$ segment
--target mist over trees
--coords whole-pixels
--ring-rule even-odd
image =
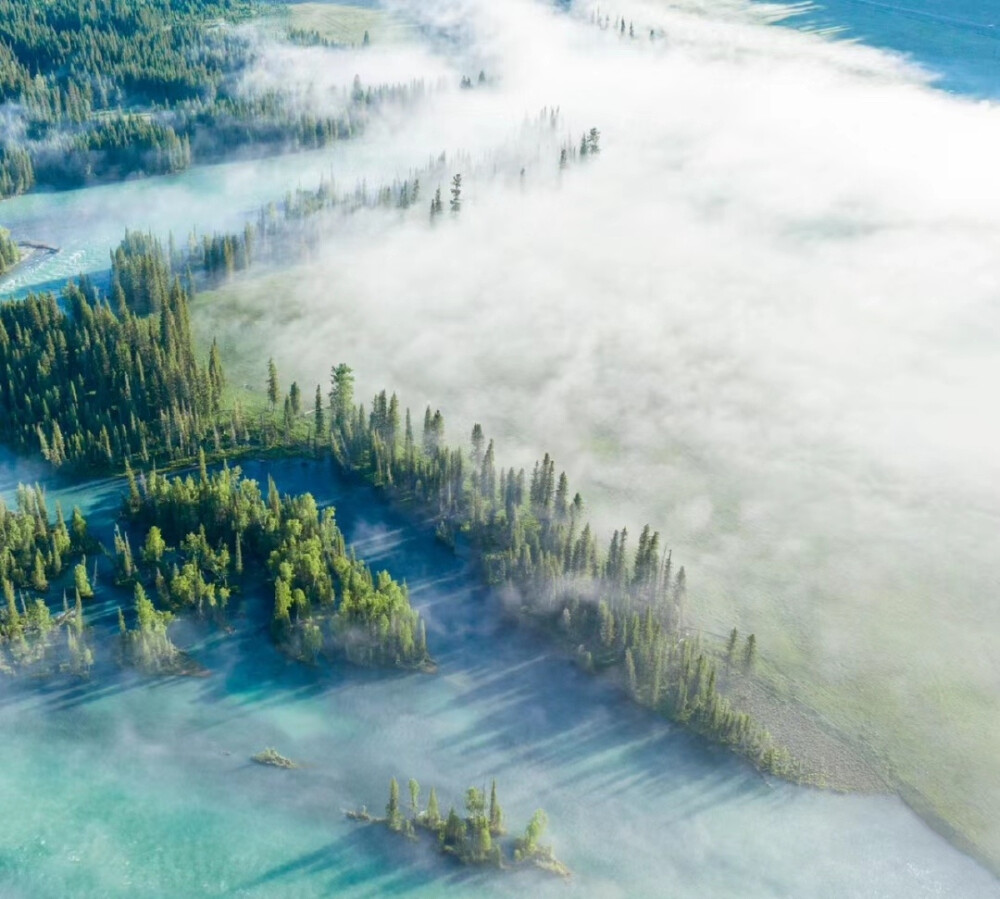
[[[119,2],[84,5],[68,0],[40,4],[14,0],[0,2],[0,102],[17,111],[18,128],[10,128],[0,141],[0,199],[26,192],[38,184],[61,189],[141,175],[178,173],[194,163],[212,162],[238,155],[255,156],[322,147],[362,132],[370,110],[382,104],[408,104],[424,94],[422,83],[362,85],[359,79],[343,87],[340,113],[322,114],[304,108],[282,90],[247,91],[239,80],[255,60],[254,42],[246,35],[226,26],[260,17],[263,7],[243,0],[186,0],[181,4],[157,0],[140,5]]]
[[[488,584],[507,597],[518,617],[537,624],[568,649],[572,646],[580,664],[589,671],[610,671],[623,681],[630,698],[748,756],[763,769],[802,781],[822,776],[801,767],[748,714],[737,711],[719,689],[717,667],[725,652],[686,627],[687,579],[683,565],[675,570],[671,552],[662,546],[660,534],[644,526],[633,552],[627,528],[615,531],[603,553],[583,512],[583,497],[571,491],[566,473],[556,474],[555,462],[547,455],[528,472],[498,465],[492,440],[487,444],[481,426],[474,426],[467,451],[446,443],[443,415],[426,407],[421,434],[415,433],[410,410],[402,411],[396,395],[376,394],[369,408],[353,404],[353,378],[344,364],[332,368],[327,441],[339,465],[435,517],[439,538],[453,547],[459,539],[474,546]],[[750,636],[741,670],[749,674],[756,656],[756,636]]]
[[[3,594],[3,604],[0,608],[0,674],[28,673],[40,675],[56,669],[86,675],[94,661],[84,626],[82,601],[94,596],[86,570],[86,553],[96,549],[80,510],[73,509],[71,521],[68,525],[58,504],[53,522],[42,488],[22,486],[18,488],[15,508],[10,510],[0,498],[0,584]],[[63,614],[52,615],[46,600],[51,585],[69,572],[73,574],[75,603],[70,610],[66,590],[62,593]]]
[[[430,666],[425,625],[410,604],[407,589],[384,570],[376,575],[348,549],[331,507],[321,511],[312,495],[281,495],[272,479],[265,497],[256,481],[243,477],[238,467],[207,473],[203,455],[198,476],[167,478],[152,471],[138,479],[129,471],[129,492],[124,508],[131,522],[148,529],[139,563],[124,540],[117,551],[120,581],[139,579],[154,585],[162,606],[179,611],[190,611],[222,621],[233,589],[244,588],[249,579],[267,579],[273,586],[273,609],[269,629],[276,644],[291,657],[312,664],[321,656],[342,657],[357,665],[417,668]]]
[[[265,413],[251,414],[227,399],[225,374],[214,342],[206,364],[196,360],[190,324],[190,290],[173,271],[181,259],[150,236],[131,231],[112,256],[112,302],[100,299],[86,280],[66,287],[64,312],[50,295],[0,307],[0,364],[7,375],[0,396],[5,411],[3,440],[25,451],[37,447],[52,464],[100,467],[190,459],[206,450],[220,456],[255,448],[294,447],[310,453],[329,451],[340,466],[432,513],[443,542],[466,540],[476,547],[487,584],[516,600],[519,618],[535,621],[574,654],[586,670],[615,672],[631,699],[738,750],[766,770],[801,779],[809,778],[748,714],[737,712],[718,688],[716,662],[732,658],[685,628],[686,576],[647,525],[633,554],[626,527],[615,532],[603,553],[583,512],[583,501],[547,454],[531,471],[504,469],[477,424],[467,451],[448,446],[442,413],[426,408],[419,436],[410,413],[382,391],[367,410],[354,402],[353,373],[345,363],[333,367],[325,404],[320,384],[311,410],[305,409],[298,383],[285,390],[273,359],[267,364]],[[207,476],[203,462],[200,482],[160,479],[154,472],[130,490],[129,511],[151,528],[138,565],[125,536],[116,538],[116,582],[127,586],[143,574],[166,607],[222,615],[232,591],[230,574],[246,558],[270,558],[268,573],[274,585],[273,636],[286,652],[305,661],[340,653],[361,664],[427,665],[426,634],[403,589],[390,578],[351,565],[332,518],[321,518],[311,497],[281,498],[272,484],[267,503],[236,475]],[[172,648],[157,636],[166,623],[144,614],[149,639],[123,636],[123,654],[148,668],[172,662]],[[241,239],[202,242],[200,250],[209,261],[216,246],[225,271],[249,263],[255,243],[249,228]],[[280,535],[284,518],[294,522],[295,537],[263,542],[262,534]],[[462,178],[456,173],[451,185],[453,215],[461,208]],[[219,499],[249,489],[243,513]],[[752,637],[739,670],[749,675],[757,650]],[[596,154],[599,136],[595,128],[582,139],[588,155]],[[163,538],[179,546],[171,566],[164,564]],[[207,517],[216,530],[199,529],[197,522]]]

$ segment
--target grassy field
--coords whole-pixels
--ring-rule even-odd
[[[396,43],[407,41],[413,36],[409,27],[383,10],[364,6],[317,2],[283,4],[280,8],[280,20],[287,28],[317,33],[324,39],[343,45],[361,45],[366,31],[373,45]]]

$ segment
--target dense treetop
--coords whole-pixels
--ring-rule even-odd
[[[15,508],[10,508],[0,499],[0,582],[4,601],[0,608],[0,673],[24,671],[41,674],[56,667],[82,674],[88,670],[94,659],[84,635],[82,600],[91,598],[93,593],[86,571],[84,553],[95,548],[80,510],[74,508],[70,524],[64,520],[62,509],[57,506],[53,522],[42,488],[20,486],[17,491]],[[52,584],[66,572],[74,561],[73,576],[76,603],[71,612],[63,592],[63,615],[53,616],[46,599]]]
[[[312,495],[284,496],[270,480],[266,499],[256,481],[243,477],[238,467],[209,473],[202,463],[199,476],[166,478],[153,472],[139,482],[131,476],[126,512],[134,522],[149,527],[138,565],[154,583],[163,603],[175,609],[194,608],[200,612],[224,608],[230,594],[230,579],[241,581],[246,568],[273,583],[274,599],[271,630],[276,643],[290,655],[311,662],[322,656],[342,655],[355,664],[414,667],[429,665],[424,624],[410,605],[407,590],[385,571],[375,574],[347,548],[331,507],[321,511]],[[132,552],[124,538],[118,538],[119,579],[133,579],[137,574]]]
[[[36,184],[68,189],[94,181],[116,180],[139,174],[156,175],[181,171],[192,163],[212,161],[236,154],[259,154],[322,146],[351,136],[364,127],[367,107],[388,101],[407,102],[422,91],[421,85],[362,86],[358,80],[343,86],[337,111],[310,112],[280,89],[249,90],[242,82],[242,75],[255,60],[254,40],[230,24],[258,15],[263,7],[245,0],[144,0],[140,4],[121,0],[46,0],[0,0],[0,105],[9,104],[10,116],[0,135],[0,199],[30,190]]]
[[[116,314],[86,281],[66,287],[63,309],[52,295],[30,296],[22,301],[0,305],[0,440],[20,451],[40,449],[52,464],[107,465],[131,455],[141,458],[196,452],[199,438],[204,435],[218,384],[214,384],[207,366],[200,365],[195,358],[190,335],[187,293],[176,279],[164,291],[157,314],[140,318],[124,307]]]
[[[84,123],[93,112],[148,105],[168,106],[182,99],[209,98],[227,72],[245,58],[244,42],[222,29],[205,28],[208,23],[245,17],[253,7],[243,0],[97,0],[85,4],[74,0],[0,0],[0,101],[25,104],[32,123],[38,126],[64,121]]]
[[[17,244],[11,239],[10,232],[0,226],[0,275],[2,275],[8,270],[18,263],[20,259],[20,251]]]

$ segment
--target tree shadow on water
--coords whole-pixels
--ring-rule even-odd
[[[786,790],[772,789],[749,764],[729,750],[690,733],[646,709],[634,706],[615,682],[583,672],[566,659],[542,652],[517,660],[513,651],[507,661],[492,659],[467,672],[471,685],[452,699],[452,709],[475,708],[479,712],[469,725],[439,742],[438,750],[457,752],[465,760],[478,760],[494,774],[513,780],[533,770],[550,789],[602,801],[626,794],[662,796],[667,820],[677,820],[721,804],[778,801],[788,797]]]
[[[353,894],[367,885],[371,890],[365,895],[378,896],[402,895],[423,889],[433,883],[452,884],[474,882],[490,874],[463,867],[457,862],[437,855],[430,839],[408,840],[397,834],[392,834],[377,824],[359,824],[346,835],[322,847],[302,854],[270,869],[230,890],[230,895],[244,895],[248,892],[259,891],[263,895],[295,895],[295,883],[304,879],[313,880],[328,873],[332,875],[325,883],[325,892],[332,897],[350,889]]]

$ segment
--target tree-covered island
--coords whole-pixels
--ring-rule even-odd
[[[415,840],[423,833],[430,836],[440,852],[464,865],[510,869],[522,866],[533,866],[564,877],[570,876],[570,870],[556,858],[551,846],[541,843],[548,821],[545,811],[539,809],[534,813],[520,836],[510,837],[505,826],[504,814],[498,799],[496,780],[492,781],[489,801],[482,789],[470,787],[466,790],[464,804],[466,815],[460,815],[453,806],[443,815],[435,787],[430,789],[426,807],[421,807],[421,786],[412,777],[408,782],[409,802],[405,807],[401,800],[398,780],[391,778],[385,816],[373,816],[365,807],[345,812],[347,818],[361,822],[382,824],[394,833]]]

